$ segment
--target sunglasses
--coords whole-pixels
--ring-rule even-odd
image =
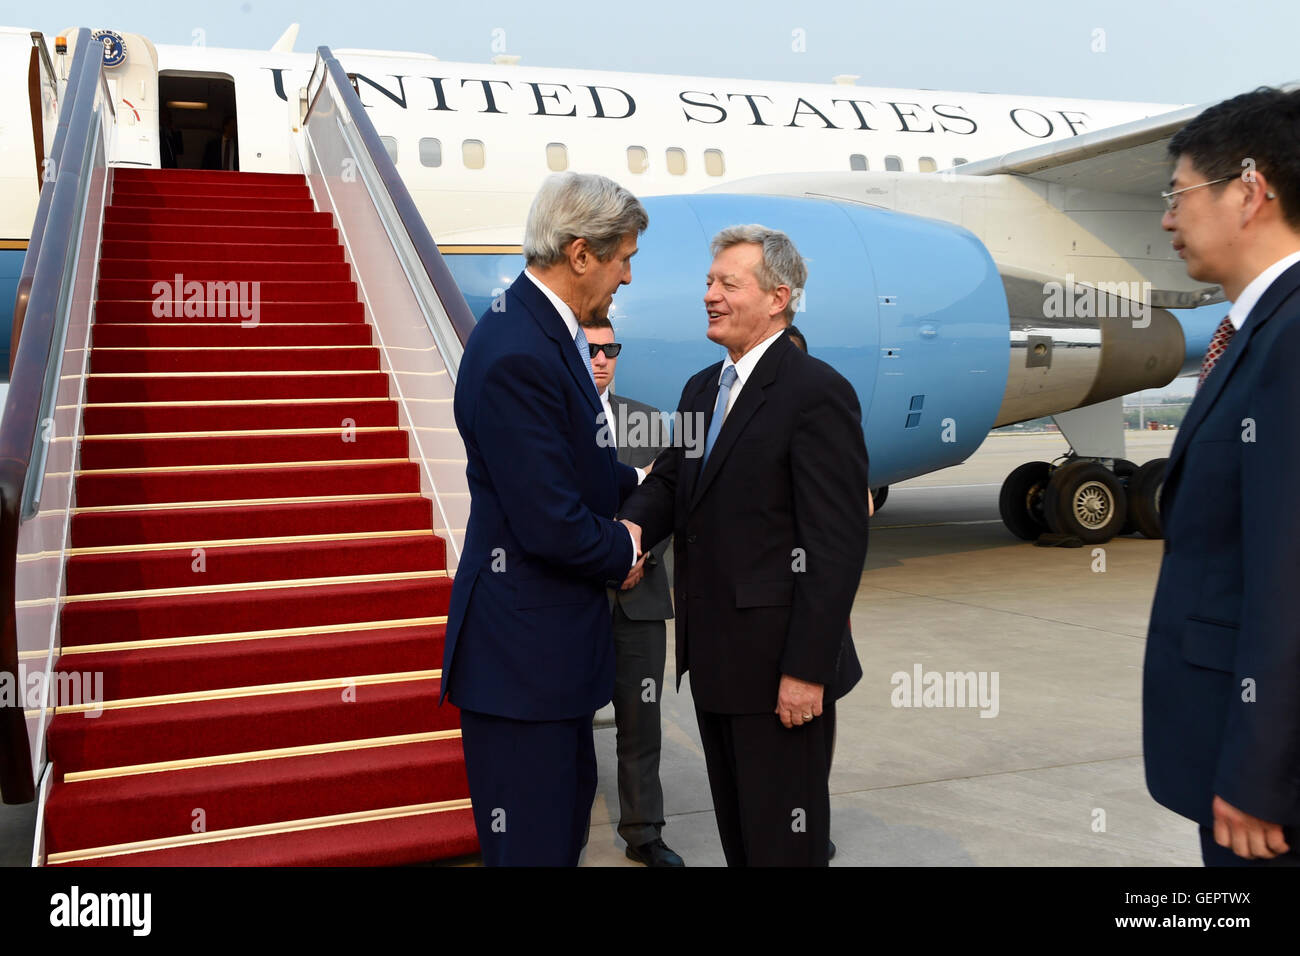
[[[606,356],[611,359],[616,358],[620,353],[622,346],[618,343],[610,343],[600,344],[588,343],[590,356],[593,360],[600,351],[604,351]]]

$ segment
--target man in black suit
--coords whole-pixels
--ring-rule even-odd
[[[1176,162],[1163,223],[1192,278],[1221,285],[1232,307],[1210,343],[1197,393],[1170,453],[1161,501],[1165,551],[1149,627],[1144,674],[1144,751],[1148,788],[1158,802],[1199,823],[1203,858],[1207,865],[1300,865],[1300,519],[1293,497],[1300,482],[1300,108],[1300,93],[1261,89],[1208,108],[1172,138],[1168,152]]]
[[[666,662],[666,621],[674,616],[667,572],[663,560],[669,541],[665,539],[643,554],[620,589],[610,591],[616,664],[614,697],[620,816],[617,832],[626,841],[626,857],[652,867],[683,867],[682,858],[665,844],[661,835],[664,824],[663,794],[659,771],[662,738],[660,701]],[[640,470],[649,467],[662,449],[662,417],[652,406],[613,394],[611,389],[621,348],[609,318],[596,316],[582,323],[588,340],[595,382],[606,416],[607,438],[616,444],[619,461]]]
[[[209,170],[239,171],[237,124],[235,116],[226,116],[223,121],[221,136],[210,141],[205,147],[202,168]]]
[[[707,278],[708,337],[728,350],[726,358],[692,377],[683,390],[678,413],[708,424],[703,449],[678,443],[664,452],[622,512],[649,542],[674,533],[678,681],[688,668],[723,850],[729,865],[827,865],[829,838],[827,767],[834,730],[835,703],[861,674],[847,626],[867,551],[867,460],[858,399],[851,385],[830,366],[794,347],[785,331],[807,273],[793,242],[781,232],[753,225],[725,228],[713,241],[714,260]]]

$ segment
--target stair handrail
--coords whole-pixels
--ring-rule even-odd
[[[98,95],[112,109],[103,74],[102,46],[91,40],[88,28],[77,30],[75,52],[56,134],[54,175],[46,177],[38,205],[39,240],[30,245],[25,262],[32,262],[30,286],[19,291],[25,316],[13,354],[11,378],[0,427],[0,578],[5,592],[0,630],[0,676],[17,689],[16,699],[0,700],[0,797],[6,803],[27,803],[35,798],[35,777],[20,676],[16,599],[19,538],[23,523],[37,514],[50,438],[45,422],[50,422],[62,369],[63,345],[72,298],[72,276],[81,240],[94,149],[99,142],[100,114],[96,107]]]
[[[310,100],[304,120],[311,115],[317,104],[324,77],[316,78],[322,69],[331,81],[333,96],[346,110],[346,118],[354,127],[395,211],[455,333],[456,343],[447,342],[434,318],[426,309],[425,316],[431,331],[439,342],[443,360],[454,381],[463,347],[476,324],[476,320],[444,260],[427,226],[361,101],[354,84],[328,46],[320,46],[308,87]]]

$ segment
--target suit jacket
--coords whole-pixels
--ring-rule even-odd
[[[202,164],[202,168],[206,170],[219,170],[223,169],[221,152],[222,138],[220,132],[215,139],[210,141],[205,145]],[[233,166],[235,171],[239,171],[238,139],[236,137],[234,144]]]
[[[595,387],[559,314],[534,282],[521,274],[505,293],[499,308],[486,311],[468,340],[456,380],[454,416],[466,449],[471,508],[448,613],[441,694],[461,708],[523,720],[561,720],[591,714],[611,699],[615,674],[607,587],[624,581],[632,563],[632,544],[626,528],[612,520],[623,497],[636,486],[636,471],[617,461],[614,448],[598,444],[597,416],[603,411]]]
[[[1151,615],[1144,672],[1144,752],[1148,790],[1159,803],[1204,825],[1213,825],[1212,795],[1260,818],[1288,825],[1300,824],[1300,510],[1293,501],[1300,482],[1300,375],[1300,264],[1285,271],[1263,294],[1194,399],[1169,456],[1161,504],[1165,551]]]
[[[676,439],[623,510],[627,517],[643,526],[644,541],[674,533],[677,677],[690,670],[692,695],[702,711],[751,715],[773,711],[782,674],[825,685],[828,700],[844,695],[862,674],[848,631],[849,612],[859,585],[867,548],[867,456],[857,398],[852,386],[829,365],[800,351],[783,332],[759,360],[724,422],[705,468],[700,469],[703,435],[695,457]],[[715,402],[722,363],[713,364],[688,380],[678,410],[707,425]]]
[[[660,412],[650,405],[621,397],[611,393],[610,400],[618,443],[618,461],[636,468],[644,468],[652,462],[664,448],[655,439],[662,435],[661,431],[649,431],[650,424],[660,422]],[[670,540],[666,538],[651,547],[645,559],[643,580],[628,591],[613,590],[614,599],[629,619],[636,621],[661,621],[673,618],[673,607],[667,570],[663,560]],[[647,423],[644,441],[634,431],[637,421]],[[639,438],[633,447],[628,444],[629,436]],[[651,541],[643,541],[643,545],[650,545]]]

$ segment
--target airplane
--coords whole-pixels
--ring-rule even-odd
[[[520,245],[529,202],[545,176],[566,169],[603,173],[641,196],[651,217],[630,285],[619,292],[611,316],[626,347],[618,389],[670,412],[688,375],[719,358],[719,347],[705,339],[701,281],[708,269],[710,235],[727,224],[758,222],[788,231],[809,263],[809,278],[796,320],[815,354],[835,366],[858,390],[871,460],[871,489],[880,505],[891,484],[965,461],[995,427],[1053,415],[1072,446],[1064,463],[1029,462],[1008,475],[999,502],[1008,530],[1029,541],[1050,530],[1096,544],[1126,531],[1158,538],[1161,461],[1139,467],[1125,460],[1119,404],[1124,396],[1194,372],[1225,309],[1220,290],[1190,281],[1160,228],[1167,141],[1200,107],[862,86],[850,75],[816,84],[531,67],[506,54],[487,64],[443,62],[428,53],[339,49],[338,55],[471,309],[481,315],[522,268]],[[296,23],[266,52],[159,44],[134,34],[100,29],[119,128],[112,161],[117,167],[159,167],[161,130],[170,128],[177,167],[197,169],[228,117],[236,119],[239,170],[298,174],[308,163],[300,133],[316,54],[294,51]],[[50,83],[39,102],[22,94],[40,56],[63,78],[73,51],[49,55],[50,38],[28,29],[0,28],[3,97],[0,148],[0,294],[7,307],[31,230],[45,149],[51,136],[59,89]]]

